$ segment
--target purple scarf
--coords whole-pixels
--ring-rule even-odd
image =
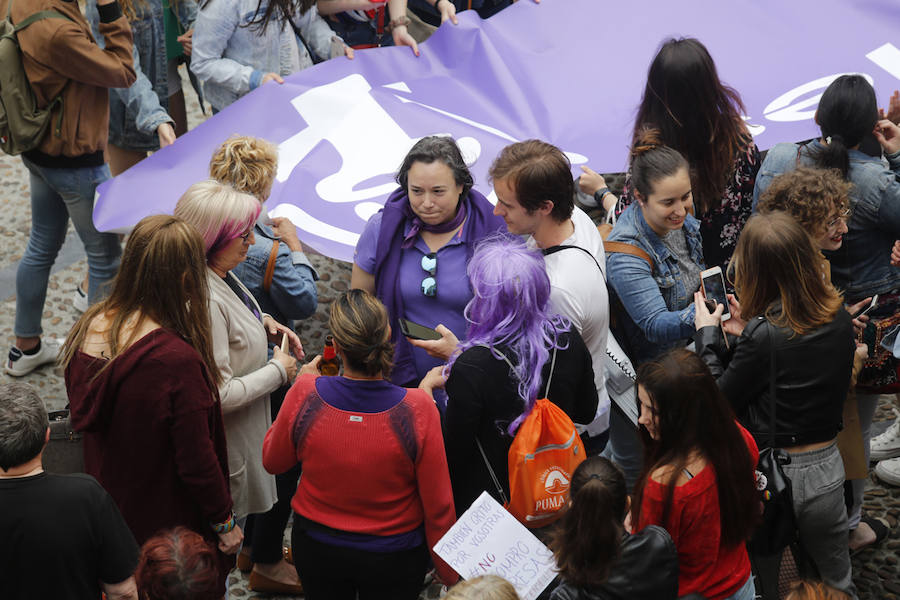
[[[493,215],[493,206],[482,194],[472,189],[462,198],[455,218],[448,223],[432,226],[422,223],[411,209],[406,191],[399,187],[385,202],[376,250],[374,276],[377,296],[387,307],[392,329],[391,341],[395,344],[394,366],[390,380],[397,385],[418,384],[419,376],[416,372],[411,344],[400,333],[397,318],[405,314],[399,284],[399,275],[402,249],[412,247],[420,231],[445,232],[453,230],[465,219],[464,230],[467,258],[471,259],[475,243],[493,233],[506,230],[503,218]],[[405,237],[404,233],[407,222],[411,222],[411,233]],[[466,332],[453,332],[459,336]]]
[[[401,248],[406,249],[413,247],[420,230],[427,231],[433,233],[446,233],[454,230],[460,226],[464,221],[467,215],[467,203],[462,201],[458,203],[458,208],[455,217],[448,222],[435,225],[428,225],[415,214],[410,205],[407,197],[407,201],[403,209],[406,217],[411,223],[411,227],[404,237]]]

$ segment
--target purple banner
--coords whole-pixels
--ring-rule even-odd
[[[358,51],[354,60],[334,59],[288,77],[283,85],[266,84],[120,176],[100,186],[93,219],[100,230],[126,231],[145,215],[170,212],[187,186],[208,176],[208,161],[217,145],[234,133],[263,137],[279,145],[279,174],[266,206],[271,215],[291,218],[303,242],[334,258],[349,260],[364,224],[396,186],[393,175],[412,143],[428,134],[449,134],[458,140],[480,190],[494,200],[486,171],[501,148],[514,141],[540,137],[561,147],[573,161],[573,175],[582,163],[602,172],[626,170],[630,133],[650,62],[662,41],[671,36],[696,36],[710,49],[723,81],[740,91],[747,109],[746,119],[760,147],[813,137],[818,131],[812,119],[821,92],[839,74],[857,72],[867,75],[885,106],[890,92],[900,86],[900,12],[892,0],[753,0],[622,3],[591,0],[524,0],[482,22],[472,10],[459,14],[459,26],[445,24],[423,45],[418,59],[406,47]]]

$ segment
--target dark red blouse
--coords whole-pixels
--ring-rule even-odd
[[[157,329],[144,336],[118,356],[101,375],[95,376],[108,361],[78,352],[67,367],[65,375],[73,426],[84,433],[85,471],[96,478],[112,496],[140,545],[159,531],[181,525],[199,533],[214,543],[218,539],[209,524],[225,521],[230,515],[232,504],[229,488],[225,434],[216,387],[211,384],[207,370],[196,350],[170,329]],[[233,566],[233,558],[219,554],[222,566]]]

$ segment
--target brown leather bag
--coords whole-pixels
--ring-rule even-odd
[[[273,244],[268,259],[263,282],[263,287],[266,293],[268,293],[271,287],[280,242],[277,240],[273,240]]]

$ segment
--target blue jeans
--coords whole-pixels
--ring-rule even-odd
[[[753,577],[751,574],[743,585],[732,595],[725,599],[727,600],[754,600],[756,593]]]
[[[88,263],[89,281],[88,299],[92,303],[100,297],[104,285],[114,277],[118,268],[121,249],[117,234],[97,232],[92,220],[95,190],[98,185],[111,177],[107,165],[73,169],[40,167],[23,157],[23,162],[30,172],[32,223],[28,245],[16,271],[16,311],[14,332],[17,337],[36,337],[42,334],[41,320],[51,268],[65,239],[70,217],[85,248]]]

